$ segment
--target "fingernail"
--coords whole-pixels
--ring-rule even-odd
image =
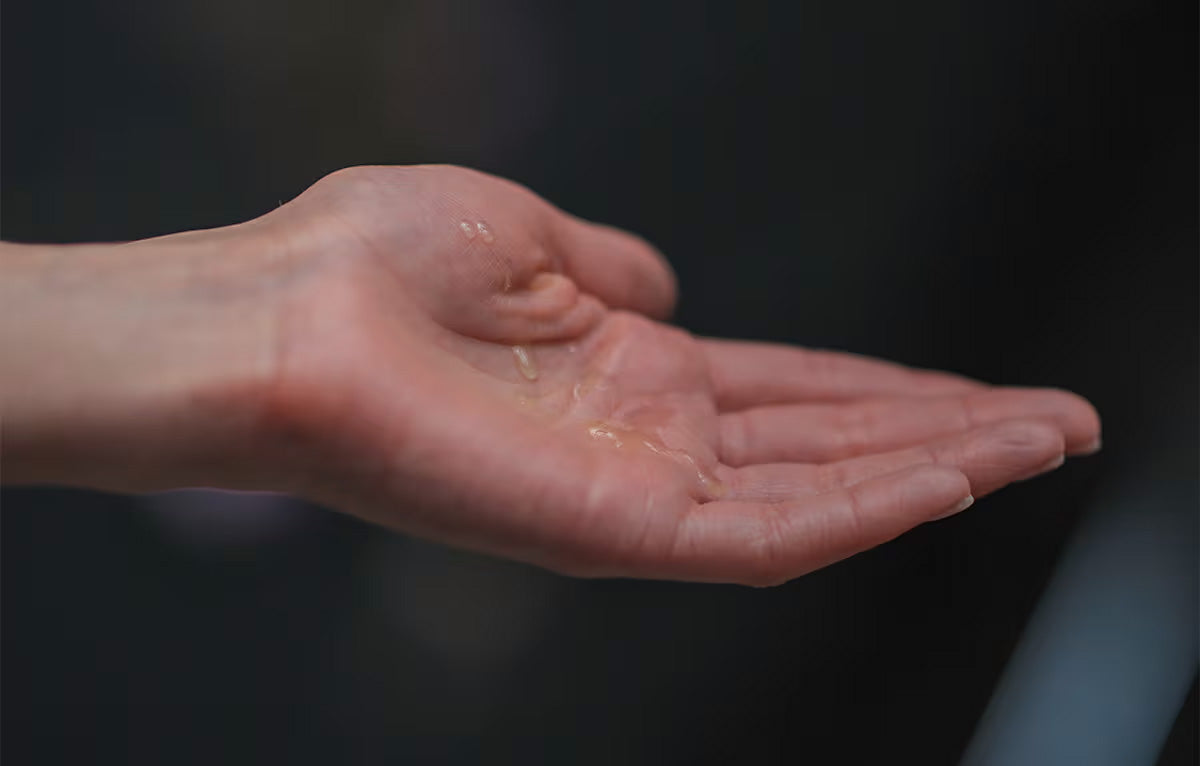
[[[949,510],[941,515],[934,517],[934,520],[940,520],[960,513],[974,504],[975,498],[969,494]]]
[[[1061,454],[1046,463],[1038,469],[1034,475],[1042,474],[1053,470],[1063,465],[1065,461],[1065,455]]]
[[[1092,455],[1098,453],[1102,447],[1102,442],[1101,437],[1098,436],[1085,446],[1078,450],[1076,454],[1083,456]]]

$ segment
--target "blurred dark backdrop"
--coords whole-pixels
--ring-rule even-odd
[[[124,240],[239,221],[266,212],[332,169],[359,163],[455,162],[521,180],[566,210],[641,232],[666,252],[681,277],[680,324],[696,332],[850,349],[1006,383],[1067,386],[1094,400],[1105,419],[1105,452],[984,501],[968,513],[779,588],[766,590],[626,581],[576,581],[428,545],[288,501],[223,494],[132,498],[44,489],[3,492],[3,755],[36,763],[775,763],[955,763],[1071,531],[1110,478],[1150,451],[1158,478],[1194,494],[1197,459],[1197,3],[1191,2],[1008,0],[1004,2],[596,3],[281,0],[5,0],[2,9],[2,237],[22,241]],[[1196,702],[1193,690],[1159,762],[1196,762]]]

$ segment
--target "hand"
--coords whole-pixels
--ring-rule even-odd
[[[739,342],[701,340],[644,316],[665,316],[674,301],[672,276],[652,248],[633,237],[567,217],[519,186],[457,168],[375,168],[337,173],[273,216],[301,258],[320,265],[282,314],[278,385],[269,398],[270,422],[305,446],[301,492],[385,525],[579,574],[777,583],[871,547],[1011,482],[1054,468],[1066,453],[1095,448],[1099,420],[1087,402],[1067,392],[994,388],[947,374],[915,371],[850,356]]]
[[[241,342],[239,373],[191,398],[232,414],[234,426],[204,440],[212,484],[291,491],[390,527],[572,573],[772,584],[792,578],[893,538],[912,527],[960,509],[971,499],[1059,465],[1064,455],[1098,448],[1099,420],[1089,404],[1068,392],[995,388],[948,374],[916,371],[846,355],[751,343],[699,339],[649,318],[667,316],[674,299],[673,277],[660,257],[640,239],[571,218],[517,185],[456,167],[355,168],[328,176],[288,205],[236,230],[196,235],[255,255],[243,267],[206,269],[258,287]]]

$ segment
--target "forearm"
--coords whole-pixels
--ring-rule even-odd
[[[52,482],[125,490],[233,481],[231,447],[250,432],[255,388],[270,378],[272,314],[264,305],[264,254],[244,245],[252,239],[219,229],[118,245],[39,246],[0,244],[0,479],[7,482]]]

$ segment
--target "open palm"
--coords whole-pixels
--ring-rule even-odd
[[[307,264],[278,311],[278,366],[263,420],[291,461],[291,489],[395,528],[577,574],[634,576],[767,584],[784,581],[895,537],[913,526],[959,510],[974,497],[1057,466],[1065,455],[1098,447],[1099,420],[1089,404],[1069,392],[991,387],[950,374],[918,371],[849,355],[764,344],[699,339],[654,319],[669,313],[675,295],[671,273],[650,246],[628,235],[566,216],[520,186],[459,168],[356,168],[331,176],[265,219],[292,258]]]

